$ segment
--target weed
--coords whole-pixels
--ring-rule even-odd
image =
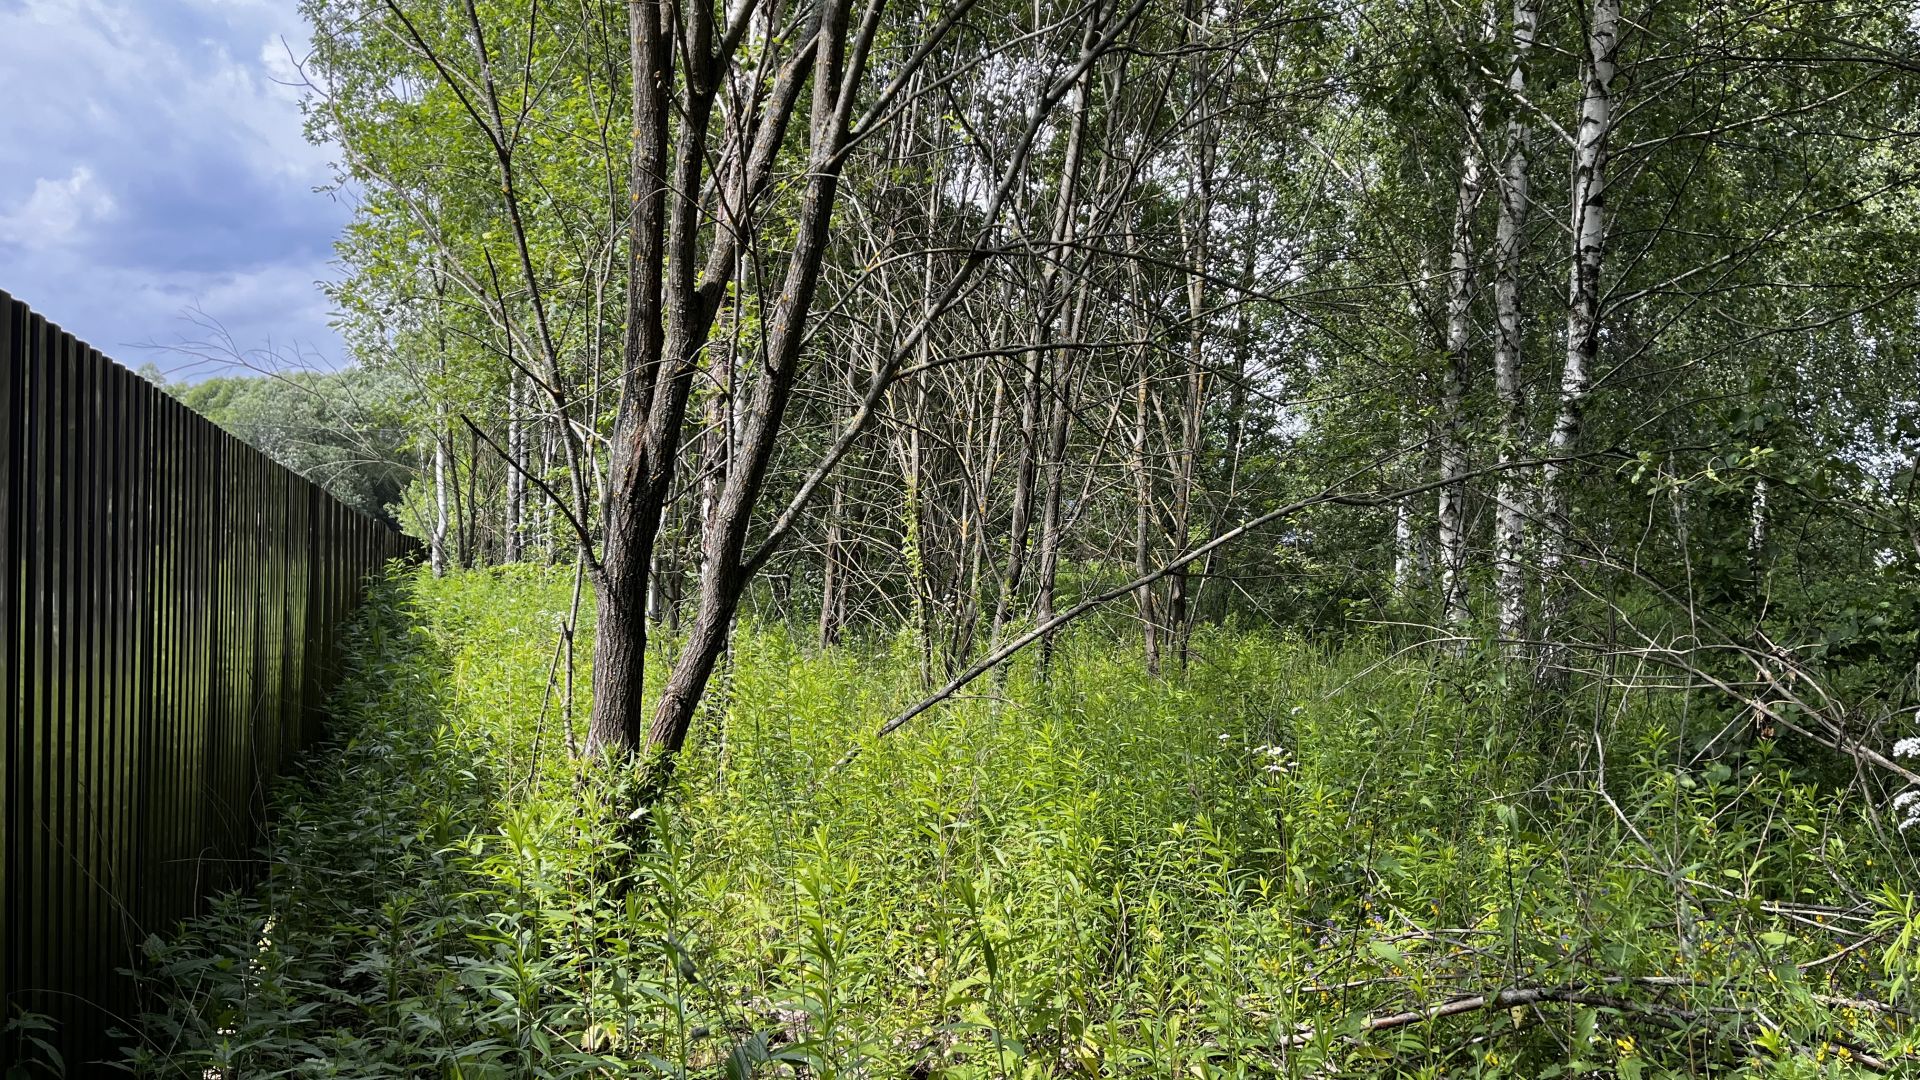
[[[1771,748],[1695,768],[1676,763],[1674,703],[1654,696],[1619,704],[1605,731],[1606,773],[1570,769],[1582,748],[1545,746],[1487,672],[1460,677],[1359,643],[1333,652],[1287,637],[1220,630],[1198,636],[1188,674],[1154,681],[1098,631],[1062,639],[1044,679],[1019,666],[995,697],[963,699],[878,743],[871,729],[919,690],[918,656],[855,646],[815,654],[771,627],[739,635],[725,703],[706,714],[639,844],[621,831],[623,782],[568,759],[550,728],[535,760],[546,672],[568,582],[526,569],[404,580],[369,606],[333,706],[336,739],[275,794],[267,879],[147,949],[151,1010],[132,1067],[157,1076],[1051,1076],[1839,1076],[1911,1052],[1912,858],[1862,801]],[[1527,1003],[1391,1022],[1395,1012],[1526,988],[1545,991]],[[829,768],[854,743],[867,749],[842,771]]]

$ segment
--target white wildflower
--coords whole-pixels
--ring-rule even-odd
[[[1920,788],[1911,788],[1895,795],[1891,804],[1894,815],[1898,820],[1898,828],[1904,831],[1920,824]],[[1895,741],[1891,753],[1898,758],[1920,758],[1920,736],[1911,736]]]
[[[1892,807],[1895,812],[1895,816],[1899,818],[1898,827],[1903,832],[1920,823],[1920,789],[1908,789],[1895,795],[1892,801]]]

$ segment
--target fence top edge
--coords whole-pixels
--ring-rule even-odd
[[[257,456],[259,463],[270,469],[307,484],[316,495],[333,503],[354,519],[403,539],[407,538],[399,529],[338,499],[313,480],[275,461],[261,449],[188,406],[161,387],[153,384],[138,372],[68,331],[42,313],[0,287],[0,305],[15,305],[17,314],[38,323],[37,328],[56,340],[49,343],[75,351],[82,360],[99,359],[110,378],[130,378],[153,386],[163,399],[176,407],[187,425],[202,425],[205,431],[217,437],[216,449],[225,450],[228,444]],[[36,334],[29,334],[28,351],[34,351]]]

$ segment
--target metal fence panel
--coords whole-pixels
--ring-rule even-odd
[[[31,1010],[60,1022],[57,1040],[75,1076],[118,1054],[106,1034],[139,1007],[120,969],[135,965],[143,939],[203,910],[207,896],[248,881],[270,779],[319,734],[318,709],[338,667],[338,628],[388,559],[417,557],[417,544],[344,505],[0,291],[0,567],[0,681],[7,690],[0,758],[0,996],[9,1015]]]

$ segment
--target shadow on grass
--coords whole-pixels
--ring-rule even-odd
[[[141,1076],[237,1075],[353,1059],[362,1075],[399,1075],[445,1067],[450,1024],[480,990],[460,975],[488,952],[480,936],[497,927],[487,897],[474,889],[468,867],[499,828],[500,784],[487,756],[449,717],[451,663],[417,619],[408,575],[379,585],[347,633],[342,676],[325,709],[329,734],[277,783],[269,799],[269,826],[259,855],[265,868],[252,886],[214,899],[207,914],[148,944],[140,981],[146,1009],[127,1064]]]

